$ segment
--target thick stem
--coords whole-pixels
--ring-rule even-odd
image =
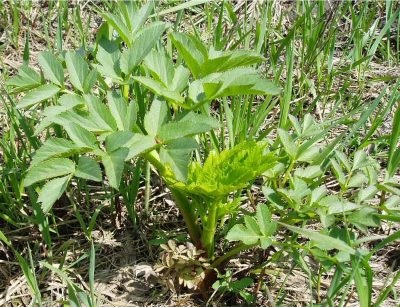
[[[150,152],[144,154],[143,157],[148,161],[157,169],[161,176],[162,176],[166,175],[166,169],[162,162],[161,164],[161,162],[158,153],[154,150]]]
[[[212,258],[214,253],[214,238],[216,229],[217,211],[217,203],[212,203],[209,208],[207,218],[203,222],[202,242],[205,249],[207,253],[209,258]]]
[[[198,248],[202,248],[200,239],[201,235],[200,228],[196,222],[197,218],[193,212],[190,202],[184,194],[173,187],[169,186],[171,193],[174,198],[175,202],[179,209],[182,215],[186,225],[188,227],[188,231],[193,244]],[[159,173],[162,177],[166,175],[166,168],[160,160],[157,151],[151,151],[143,156],[157,169]]]
[[[182,215],[186,225],[188,227],[188,231],[193,244],[198,248],[202,248],[201,239],[200,241],[201,235],[200,228],[196,222],[197,218],[191,209],[191,205],[189,201],[184,194],[177,190],[169,187],[174,198],[175,202],[179,209]]]

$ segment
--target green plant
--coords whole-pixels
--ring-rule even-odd
[[[217,292],[225,293],[223,292],[230,292],[238,294],[246,301],[246,303],[250,304],[254,302],[254,298],[252,294],[245,289],[253,284],[253,280],[251,278],[247,277],[237,280],[233,280],[233,274],[231,270],[227,270],[225,274],[217,276],[219,279],[211,286],[215,290],[214,294]]]
[[[201,147],[196,137],[207,138],[206,132],[222,127],[206,107],[218,98],[245,94],[258,95],[276,95],[280,91],[274,84],[260,77],[256,69],[250,66],[264,61],[261,56],[251,51],[218,51],[207,47],[195,36],[174,32],[169,33],[168,37],[178,51],[178,65],[168,56],[159,41],[168,25],[158,21],[143,25],[151,12],[154,5],[150,2],[139,9],[134,2],[120,4],[116,13],[104,13],[105,23],[99,33],[93,53],[94,62],[88,60],[89,54],[67,51],[56,56],[49,52],[42,52],[38,58],[42,75],[24,65],[16,76],[7,81],[18,92],[29,90],[17,105],[17,109],[38,110],[42,106],[42,112],[32,112],[40,115],[35,131],[36,136],[44,132],[48,137],[34,155],[24,181],[24,187],[35,186],[38,193],[38,201],[44,214],[49,214],[54,203],[63,195],[72,180],[102,181],[102,166],[113,194],[135,184],[123,180],[126,163],[139,167],[139,157],[148,161],[168,185],[186,224],[193,244],[206,252],[208,259],[215,260],[215,239],[219,221],[236,212],[240,201],[238,192],[261,174],[275,165],[274,153],[268,153],[267,144],[248,140],[218,153],[218,147],[213,151],[207,146]],[[192,153],[196,149],[204,162],[191,162]],[[120,34],[116,40],[111,35],[111,27]]]
[[[31,292],[34,299],[33,303],[37,303],[40,307],[42,303],[42,298],[37,279],[33,265],[32,260],[32,256],[29,249],[30,264],[28,263],[24,257],[16,250],[14,248],[11,243],[7,238],[1,230],[0,232],[0,241],[10,248],[14,253],[20,266],[27,281],[29,288],[30,292]]]
[[[382,223],[399,222],[399,187],[395,177],[399,162],[399,110],[395,111],[391,134],[381,133],[381,126],[397,105],[399,83],[389,83],[367,104],[363,92],[378,80],[393,80],[391,76],[369,78],[368,65],[375,58],[397,61],[389,29],[395,28],[398,10],[386,1],[386,23],[381,25],[380,4],[341,2],[329,11],[323,2],[296,1],[297,16],[287,29],[283,14],[274,14],[273,1],[257,7],[260,17],[239,22],[236,9],[230,1],[204,4],[204,12],[192,5],[203,2],[195,0],[152,14],[154,3],[150,2],[140,8],[135,2],[117,3],[112,13],[98,9],[105,21],[98,31],[94,45],[86,45],[90,37],[83,27],[79,9],[75,11],[81,49],[74,51],[63,51],[62,37],[63,15],[68,11],[64,3],[58,14],[57,53],[44,52],[39,55],[40,74],[25,64],[8,83],[16,94],[27,92],[18,104],[19,110],[9,109],[10,117],[19,118],[0,143],[5,153],[4,179],[0,184],[5,203],[13,203],[0,217],[17,228],[20,217],[13,208],[25,207],[20,175],[9,172],[17,165],[24,172],[31,148],[20,150],[7,144],[21,131],[27,135],[35,152],[24,180],[41,231],[51,252],[50,220],[54,203],[66,192],[85,235],[89,240],[101,206],[87,224],[70,191],[70,182],[77,182],[78,192],[90,193],[89,181],[97,181],[116,208],[120,195],[135,228],[142,215],[134,206],[142,174],[146,177],[145,215],[149,214],[150,171],[157,173],[167,185],[186,224],[192,245],[164,244],[160,270],[172,290],[181,285],[207,293],[213,284],[215,290],[234,292],[249,301],[249,277],[233,280],[230,271],[224,271],[229,260],[245,250],[259,248],[265,256],[244,273],[258,281],[255,292],[269,289],[261,281],[269,265],[289,260],[292,268],[299,268],[308,276],[311,304],[344,306],[356,293],[361,306],[371,306],[373,281],[370,259],[379,249],[399,238],[399,231],[391,235],[369,235],[369,231],[379,229]],[[180,11],[173,26],[156,20],[160,15],[189,8],[193,35],[175,32],[183,15]],[[196,27],[197,22],[206,22],[206,32],[213,35],[213,47],[206,43]],[[376,302],[385,301],[399,275],[395,275],[392,283],[382,291]],[[282,96],[277,86],[261,77],[260,72],[284,83]],[[72,297],[84,292],[64,276]],[[333,276],[325,294],[320,293],[324,274]],[[284,302],[286,278],[275,298],[278,304]],[[253,182],[262,186],[262,193],[251,191]],[[255,52],[237,49],[254,45]],[[372,249],[367,243],[382,240]],[[34,136],[30,123],[37,123]],[[331,27],[333,23],[343,24],[343,28]],[[39,134],[44,143],[38,150]],[[44,266],[60,275],[51,265]],[[270,65],[264,65],[265,58],[261,54],[267,57]],[[249,16],[245,5],[244,20]],[[94,261],[94,250],[91,255],[91,266]],[[20,167],[21,156],[26,160]],[[213,22],[215,12],[219,20]]]

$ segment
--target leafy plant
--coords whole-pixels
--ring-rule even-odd
[[[16,108],[36,110],[42,105],[41,117],[35,131],[37,135],[45,131],[49,137],[36,152],[24,180],[24,187],[35,185],[38,191],[38,201],[44,214],[50,213],[53,205],[67,189],[72,180],[79,179],[101,182],[103,169],[109,185],[113,190],[120,191],[126,163],[136,165],[139,158],[149,161],[168,185],[187,225],[192,242],[197,248],[206,250],[208,260],[214,260],[215,238],[219,221],[236,212],[240,201],[238,192],[276,163],[274,154],[268,151],[266,143],[249,140],[229,149],[208,153],[209,149],[200,145],[197,140],[207,132],[221,128],[220,123],[203,107],[218,98],[246,94],[276,95],[280,90],[274,84],[260,77],[256,69],[250,66],[261,62],[264,58],[250,51],[216,51],[212,48],[208,49],[197,37],[172,31],[168,36],[176,48],[179,56],[177,66],[158,42],[168,25],[158,21],[144,24],[152,9],[151,1],[139,9],[134,2],[119,3],[119,9],[114,13],[104,13],[105,23],[99,33],[93,56],[95,61],[88,60],[90,55],[68,50],[56,56],[48,52],[41,53],[39,57],[41,76],[28,66],[21,68],[19,74],[8,81],[16,93],[29,90],[19,102]],[[204,162],[191,162],[193,150],[204,156]],[[118,39],[109,35],[111,27],[119,33]]]
[[[370,229],[379,227],[383,221],[398,222],[400,187],[395,177],[399,162],[399,109],[395,110],[391,134],[375,137],[379,127],[398,102],[398,82],[388,95],[386,86],[371,103],[361,103],[366,83],[363,71],[376,52],[382,58],[392,58],[390,30],[398,15],[392,8],[383,29],[375,32],[381,20],[367,17],[371,4],[340,3],[328,13],[323,3],[304,1],[297,3],[298,18],[283,36],[273,29],[275,21],[271,1],[260,7],[260,18],[252,18],[254,25],[238,21],[232,3],[207,3],[204,8],[218,13],[218,24],[213,28],[213,13],[208,16],[208,32],[215,34],[212,46],[204,42],[196,31],[190,34],[175,31],[179,21],[172,25],[156,20],[168,10],[152,15],[155,4],[151,1],[142,6],[133,1],[116,2],[114,11],[100,12],[105,21],[98,30],[95,43],[76,50],[63,51],[59,32],[58,53],[42,52],[38,58],[40,72],[24,64],[8,82],[12,94],[23,95],[16,107],[7,111],[20,119],[1,141],[7,170],[13,170],[20,159],[27,159],[31,149],[20,152],[17,146],[6,146],[15,133],[27,135],[34,152],[23,181],[25,190],[21,191],[19,174],[13,174],[0,183],[5,202],[18,204],[0,217],[13,225],[19,225],[10,216],[23,210],[25,191],[29,194],[37,222],[47,245],[51,246],[49,220],[54,205],[65,192],[70,199],[70,184],[77,182],[78,191],[88,181],[98,182],[112,201],[121,195],[133,224],[137,219],[134,204],[137,196],[143,167],[146,178],[146,194],[150,189],[150,167],[166,184],[184,220],[192,244],[176,245],[173,240],[163,245],[159,270],[171,290],[182,286],[208,293],[212,286],[216,291],[237,293],[248,302],[252,302],[253,296],[246,290],[253,282],[249,277],[234,279],[235,274],[226,269],[228,261],[246,249],[259,248],[265,257],[244,273],[264,275],[268,265],[287,257],[309,277],[312,296],[322,305],[346,305],[353,282],[362,306],[372,305],[372,271],[369,260],[381,247],[399,239],[398,231],[388,237],[367,235]],[[90,255],[90,297],[64,273],[50,264],[41,265],[60,276],[68,286],[71,303],[95,304],[93,288],[94,268],[94,247]],[[349,14],[350,35],[341,45],[340,53],[349,55],[338,60],[334,49],[338,32],[329,24]],[[16,253],[33,293],[40,294],[33,269]],[[73,203],[80,224],[89,239],[101,207],[97,209],[87,226]],[[334,276],[325,297],[320,299],[321,277],[328,272]],[[285,79],[283,97],[278,97],[281,88],[261,76],[261,71],[275,80]],[[387,149],[388,162],[371,154],[375,145]],[[353,70],[357,70],[359,93],[347,93],[354,79]],[[251,46],[253,37],[256,51],[238,50],[238,46]],[[254,182],[263,187],[261,192],[248,192]],[[391,290],[389,285],[376,301],[382,302]],[[223,21],[226,16],[233,28],[224,32]],[[171,9],[187,8],[199,1],[190,1]],[[366,243],[384,239],[369,251]],[[4,193],[8,184],[12,185],[12,193]],[[268,54],[269,65],[263,65],[266,59],[260,54]],[[317,262],[313,268],[308,262],[311,258]],[[276,300],[284,301],[280,290]],[[29,122],[36,123],[34,134]],[[338,135],[336,128],[347,130]],[[148,193],[145,207],[148,214]],[[45,141],[39,148],[39,138]],[[383,167],[388,170],[381,176]]]
[[[238,294],[245,300],[248,305],[254,302],[254,296],[245,289],[249,287],[253,284],[253,280],[251,278],[247,277],[237,280],[233,280],[233,274],[231,270],[227,270],[225,274],[217,276],[220,278],[211,286],[216,291],[213,293],[219,292],[223,293],[225,292],[229,292],[233,293]]]
[[[245,244],[249,246],[254,245],[260,245],[264,249],[268,248],[272,243],[271,236],[275,233],[277,226],[276,222],[271,221],[271,214],[266,205],[262,204],[258,206],[257,205],[256,218],[246,215],[244,218],[244,225],[240,224],[236,224],[231,228],[226,237],[230,241],[241,241]]]

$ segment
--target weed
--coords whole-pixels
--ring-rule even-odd
[[[29,264],[2,231],[1,239],[14,253],[28,281],[30,290],[42,304],[38,280],[52,271],[68,286],[69,302],[96,306],[95,279],[95,250],[92,235],[104,203],[87,220],[75,198],[76,191],[84,193],[89,206],[93,186],[100,187],[120,215],[122,201],[135,230],[155,211],[150,205],[151,181],[156,177],[165,184],[187,228],[186,244],[177,245],[173,239],[164,244],[159,271],[170,289],[177,290],[181,286],[199,291],[210,301],[220,293],[232,292],[248,303],[254,303],[260,291],[265,291],[270,304],[285,302],[285,279],[273,298],[263,278],[271,266],[281,262],[290,262],[289,274],[295,268],[307,275],[310,304],[345,306],[355,295],[361,306],[381,303],[393,293],[399,273],[374,298],[371,259],[382,248],[399,239],[398,222],[399,187],[397,174],[400,154],[398,146],[400,116],[398,105],[398,85],[390,76],[382,77],[387,81],[372,98],[362,94],[382,78],[368,74],[369,65],[376,59],[397,63],[398,38],[393,41],[392,29],[398,32],[399,10],[394,4],[385,3],[385,24],[375,17],[379,4],[340,2],[330,9],[322,2],[300,1],[296,3],[296,17],[287,29],[283,20],[287,14],[276,19],[272,2],[251,6],[193,0],[176,6],[167,5],[159,10],[151,0],[142,6],[135,2],[106,3],[95,9],[104,20],[92,43],[78,6],[72,15],[78,32],[77,50],[65,50],[62,30],[69,30],[67,6],[59,4],[55,50],[41,52],[38,57],[40,72],[28,65],[29,43],[25,47],[25,64],[7,81],[8,93],[17,97],[18,103],[14,107],[13,96],[3,100],[11,126],[1,139],[2,163],[1,203],[0,218],[14,227],[31,222],[31,214],[44,239],[46,261],[40,261],[41,276],[35,275],[35,265],[28,245]],[[89,293],[85,292],[62,268],[53,265],[56,206],[66,197],[90,246]],[[230,260],[242,257],[248,249],[264,255],[241,275],[229,268]],[[144,213],[134,210],[143,176],[145,182]],[[14,15],[22,9],[12,2],[11,10],[16,29],[12,38],[17,46],[20,25]],[[184,10],[188,10],[191,25],[180,31]],[[177,12],[175,25],[160,20],[162,16]],[[394,232],[383,235],[370,234],[389,224]],[[333,277],[322,295],[322,275]],[[393,113],[389,131],[382,130],[383,125]],[[205,23],[205,29],[201,34],[195,25]],[[340,30],[350,32],[347,38],[342,37]],[[245,21],[250,14],[260,17]],[[204,12],[199,13],[197,5],[203,5]],[[357,84],[354,94],[350,86]]]

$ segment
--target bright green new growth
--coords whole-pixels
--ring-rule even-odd
[[[230,149],[225,150],[219,153],[211,152],[205,161],[203,166],[198,162],[194,162],[190,164],[186,183],[173,181],[167,176],[167,180],[172,188],[179,190],[192,197],[192,202],[190,209],[195,215],[199,215],[202,223],[201,238],[201,245],[207,252],[210,258],[213,256],[215,235],[217,228],[218,221],[228,215],[235,213],[239,204],[239,199],[232,201],[228,201],[227,196],[233,192],[242,189],[264,172],[275,165],[276,159],[274,153],[266,153],[266,143],[262,142],[246,141]]]
[[[190,165],[186,186],[178,182],[175,186],[193,195],[201,196],[210,199],[219,199],[225,197],[230,193],[236,190],[244,188],[250,182],[267,170],[275,165],[276,159],[272,153],[266,153],[266,143],[251,141],[246,141],[232,148],[219,153],[213,152],[208,156],[203,166],[199,162],[195,162]]]

